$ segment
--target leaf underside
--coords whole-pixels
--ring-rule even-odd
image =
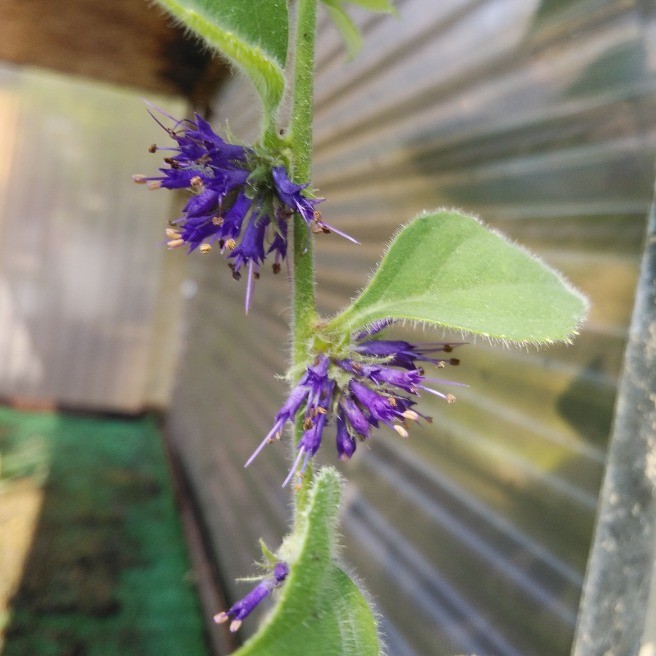
[[[228,59],[249,76],[262,99],[266,113],[273,114],[281,102],[285,88],[284,68],[287,54],[288,40],[288,12],[286,0],[156,0],[170,13],[193,32],[200,36],[211,46],[224,54]]]

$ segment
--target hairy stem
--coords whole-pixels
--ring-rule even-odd
[[[313,88],[316,22],[316,0],[298,0],[296,17],[294,81],[290,127],[290,143],[293,163],[292,178],[296,183],[306,183],[311,179],[312,163]],[[298,215],[294,215],[292,238],[293,264],[293,306],[292,349],[293,367],[307,362],[308,345],[316,318],[313,256],[311,235],[305,221]],[[310,466],[296,496],[297,511],[304,507],[311,477]],[[302,419],[296,425],[294,445],[298,445],[302,432]]]

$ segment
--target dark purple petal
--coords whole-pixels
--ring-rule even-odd
[[[274,568],[273,575],[277,583],[281,583],[285,580],[289,573],[289,567],[287,563],[283,561],[276,563]]]
[[[340,399],[339,403],[341,411],[352,427],[362,438],[367,438],[369,434],[371,425],[370,422],[353,400],[349,395],[343,394]]]
[[[203,181],[203,176],[202,172],[194,168],[184,168],[182,169],[159,169],[165,176],[157,178],[150,178],[151,180],[158,181],[161,187],[171,189],[188,188],[192,188],[192,180],[199,178]]]
[[[201,217],[196,217],[186,221],[181,230],[181,236],[184,241],[188,243],[190,247],[190,251],[196,249],[204,240],[210,240],[218,233],[219,229],[213,222],[213,215]]]
[[[345,420],[341,412],[337,415],[336,426],[336,447],[339,460],[347,460],[351,458],[356,449],[356,440],[349,434]]]
[[[241,241],[237,247],[232,251],[228,257],[233,260],[234,270],[237,273],[241,266],[250,262],[259,264],[265,259],[264,237],[269,221],[268,217],[264,216],[253,216],[243,231]]]
[[[218,192],[211,190],[205,190],[197,195],[192,196],[187,202],[185,206],[184,211],[190,216],[205,215],[216,210],[218,205],[219,197],[220,197]]]
[[[220,234],[222,239],[236,239],[241,232],[243,223],[246,216],[250,210],[253,202],[241,191],[230,209],[223,213],[220,218],[222,219]]]
[[[424,377],[419,369],[405,370],[394,369],[388,366],[380,366],[372,372],[368,374],[369,378],[378,385],[392,385],[411,393],[415,393],[419,384],[420,384]]]
[[[366,385],[354,379],[349,382],[349,389],[357,400],[370,415],[381,422],[388,423],[396,417],[396,412],[394,407],[390,402],[390,397],[381,395]]]
[[[292,421],[301,406],[307,399],[311,389],[306,385],[297,385],[292,391],[278,413],[277,418],[284,418],[284,421]]]
[[[282,222],[275,231],[273,240],[267,252],[268,253],[275,253],[274,262],[274,271],[277,272],[280,268],[280,262],[285,259],[287,251],[287,222]]]
[[[301,191],[307,187],[308,183],[300,185],[293,183],[289,178],[284,167],[281,166],[272,168],[272,174],[277,195],[284,205],[293,213],[299,213],[309,226],[314,219],[315,206],[324,199],[310,199],[302,195]]]
[[[248,170],[237,168],[225,168],[223,169],[214,169],[212,176],[204,176],[204,185],[209,188],[219,192],[222,196],[239,187],[243,187],[247,180],[250,174]]]
[[[272,174],[278,195],[287,205],[291,207],[295,201],[294,200],[301,190],[305,189],[309,183],[301,184],[293,183],[288,176],[284,166],[280,166],[272,168]]]

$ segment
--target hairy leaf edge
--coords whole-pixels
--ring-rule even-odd
[[[339,330],[344,328],[351,333],[363,329],[379,317],[364,321],[358,318],[358,312],[350,312],[353,305],[375,279],[380,269],[380,265],[389,252],[396,238],[410,225],[417,220],[444,212],[455,213],[468,217],[507,243],[518,249],[554,275],[568,292],[580,301],[582,306],[580,315],[575,318],[571,329],[567,336],[541,339],[519,339],[473,331],[445,322],[436,322],[412,316],[400,317],[392,317],[400,320],[402,325],[409,323],[414,327],[434,328],[438,327],[454,332],[464,338],[485,338],[489,343],[507,346],[545,346],[557,343],[571,344],[585,321],[590,307],[589,299],[568,280],[560,271],[545,263],[543,259],[521,244],[515,241],[502,232],[489,226],[476,215],[462,211],[456,208],[441,207],[435,210],[424,210],[396,230],[389,240],[382,256],[367,282],[352,298],[349,306],[329,319],[326,326],[328,330]],[[354,318],[348,318],[351,313]]]

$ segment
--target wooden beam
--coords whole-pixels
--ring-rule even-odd
[[[35,66],[115,84],[135,87],[146,92],[182,95],[201,107],[227,73],[226,67],[216,59],[196,40],[190,37],[156,6],[144,0],[112,0],[108,2],[93,0],[10,0],[0,3],[0,59],[20,65]]]

